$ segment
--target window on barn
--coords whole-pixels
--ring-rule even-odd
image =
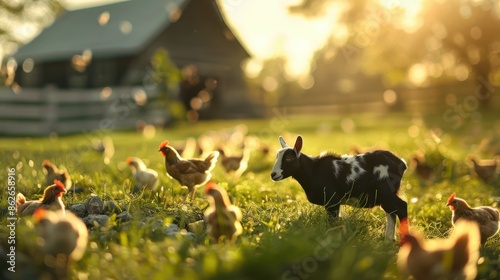
[[[39,86],[40,82],[40,65],[36,65],[32,59],[27,59],[22,63],[22,68],[20,80],[21,85],[28,87],[35,87]]]
[[[81,72],[74,69],[70,69],[69,71],[68,80],[68,87],[71,88],[84,88],[87,86],[88,78],[88,74],[85,72]]]
[[[116,69],[116,65],[114,60],[101,60],[99,61],[93,61],[91,69],[91,82],[93,87],[101,87],[113,85],[116,83],[116,75],[117,77]]]

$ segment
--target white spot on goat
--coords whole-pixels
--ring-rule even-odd
[[[345,161],[345,163],[350,164],[352,164],[355,160],[355,156],[351,155],[345,155],[345,154],[341,156],[341,159]]]
[[[377,175],[378,173],[378,179],[380,180],[385,179],[389,177],[388,170],[388,165],[384,165],[380,164],[380,165],[374,167],[373,172],[374,175]]]
[[[343,155],[341,157],[344,162],[344,164],[349,164],[351,168],[350,167],[350,172],[346,177],[346,181],[347,183],[351,183],[353,182],[359,177],[366,172],[361,166],[360,162],[362,158],[361,156]]]
[[[277,181],[281,180],[283,179],[282,172],[283,174],[283,170],[281,166],[282,164],[283,156],[286,150],[291,149],[289,148],[281,148],[277,153],[277,157],[274,165],[272,170],[272,174],[276,174],[272,177],[272,180]]]

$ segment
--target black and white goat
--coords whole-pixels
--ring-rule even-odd
[[[406,163],[389,151],[379,150],[357,155],[345,155],[339,156],[331,153],[327,153],[313,157],[301,153],[303,141],[301,136],[297,137],[294,147],[289,147],[281,136],[279,138],[282,148],[278,150],[276,160],[271,175],[272,181],[279,181],[291,176],[298,181],[304,190],[310,203],[324,206],[330,216],[338,217],[341,203],[364,208],[371,208],[379,204],[386,213],[387,220],[386,225],[386,239],[395,240],[396,216],[400,219],[400,232],[408,233],[407,210],[407,203],[397,195],[403,174],[406,169]]]

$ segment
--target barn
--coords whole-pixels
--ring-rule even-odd
[[[19,49],[13,56],[16,66],[15,82],[20,86],[4,89],[0,97],[0,130],[3,135],[47,135],[51,133],[68,134],[102,128],[104,123],[113,128],[131,128],[140,123],[164,124],[173,118],[174,103],[182,105],[191,120],[202,118],[225,118],[248,117],[259,115],[260,105],[250,100],[240,63],[250,56],[228,26],[215,0],[132,0],[66,12],[30,42]]]

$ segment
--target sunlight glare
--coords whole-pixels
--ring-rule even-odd
[[[18,24],[14,29],[13,35],[15,39],[24,42],[33,38],[34,38],[34,36],[38,34],[40,30],[35,24],[25,23],[23,24]]]
[[[393,10],[402,10],[402,16],[400,24],[403,30],[408,33],[412,33],[418,30],[423,23],[421,19],[418,15],[422,9],[422,0],[379,0],[380,4],[384,7],[390,11]]]
[[[288,8],[298,2],[297,0],[289,1],[268,1],[264,0],[246,1],[240,1],[236,3],[219,0],[219,3],[229,24],[235,32],[238,37],[251,53],[254,58],[265,59],[278,56],[286,59],[285,76],[292,78],[298,78],[309,74],[311,62],[315,52],[321,49],[329,40],[333,31],[332,26],[335,26],[341,12],[340,4],[329,5],[319,17],[309,18],[296,14],[289,14]],[[257,76],[257,65],[246,64],[247,76]],[[259,18],[249,23],[249,19]]]
[[[263,63],[261,60],[254,58],[249,58],[242,63],[242,67],[246,76],[249,78],[257,78],[263,68]]]

